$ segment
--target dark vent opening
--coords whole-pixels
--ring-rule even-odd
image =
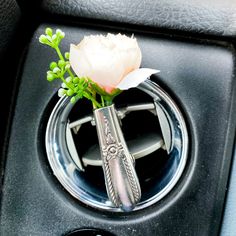
[[[137,158],[135,166],[140,183],[142,192],[142,199],[144,201],[152,196],[156,192],[160,190],[166,184],[166,170],[170,161],[166,151],[161,148],[146,156],[138,159]],[[135,111],[128,114],[122,120],[122,125],[121,127],[128,146],[130,144],[134,145],[139,140],[156,133],[161,136],[160,126],[157,117],[151,112],[146,110],[144,111]],[[92,153],[99,158],[100,154],[96,130],[96,127],[91,124],[91,121],[82,125],[77,134],[73,134],[74,141],[76,145],[77,151],[79,156],[82,157],[88,152]],[[86,165],[88,166],[84,166],[85,171],[80,173],[79,175],[87,184],[90,190],[103,197],[107,197],[102,167],[98,166]],[[124,92],[114,101],[117,109],[130,105],[147,103],[151,103],[154,101],[148,95],[141,91],[136,89],[131,89],[130,91]],[[70,123],[85,116],[91,115],[91,108],[87,101],[79,101],[73,108],[70,113],[69,117]]]

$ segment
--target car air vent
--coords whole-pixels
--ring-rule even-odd
[[[135,160],[135,167],[140,183],[142,195],[141,200],[133,210],[142,209],[155,203],[164,197],[175,185],[181,176],[187,161],[188,137],[186,126],[183,116],[176,104],[164,90],[150,80],[142,84],[137,88],[124,92],[114,102],[124,136],[130,151]],[[49,162],[54,173],[60,182],[69,193],[80,201],[90,206],[101,210],[114,211],[120,211],[120,209],[113,206],[108,197],[106,191],[94,118],[89,105],[83,100],[79,101],[75,104],[71,104],[67,97],[63,97],[58,102],[54,108],[49,119],[46,132],[46,149]]]

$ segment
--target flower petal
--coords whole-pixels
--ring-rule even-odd
[[[130,72],[135,70],[140,67],[142,57],[140,48],[139,47],[137,41],[134,37],[128,37],[124,35],[118,34],[119,35],[108,34],[107,36],[99,35],[85,36],[83,40],[77,45],[71,45],[70,50],[70,58],[69,58],[71,67],[77,75],[79,77],[87,77],[89,78],[107,91],[112,91]]]
[[[91,71],[91,66],[88,61],[85,55],[84,54],[83,50],[78,46],[71,44],[70,47],[70,59],[69,57],[70,64],[73,70],[79,78],[80,77],[88,77],[90,76],[89,72]]]
[[[136,87],[141,83],[147,79],[147,78],[153,74],[160,72],[161,71],[153,69],[145,68],[141,68],[133,71],[126,75],[124,78],[116,87],[117,88],[121,90],[127,90],[127,89]]]

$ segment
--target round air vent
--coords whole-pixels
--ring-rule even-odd
[[[137,210],[142,209],[155,203],[164,197],[175,185],[183,172],[187,160],[188,138],[187,130],[184,119],[176,104],[166,92],[156,84],[150,81],[146,81],[137,88],[129,90],[119,95],[115,101],[115,106],[121,125],[122,130],[130,152],[135,159],[135,167],[140,183],[142,195],[140,201],[133,210]],[[60,182],[69,193],[80,201],[92,207],[103,210],[112,211],[120,211],[120,209],[114,206],[110,201],[107,195],[105,185],[95,124],[93,114],[90,106],[84,101],[80,101],[73,105],[67,97],[63,97],[57,103],[49,119],[46,132],[46,149],[49,162],[54,173]]]

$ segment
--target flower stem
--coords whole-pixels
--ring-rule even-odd
[[[103,96],[101,96],[102,107],[103,106],[104,108],[105,105]]]
[[[55,47],[54,47],[60,59],[60,60],[65,61],[65,60],[61,52],[59,47],[57,46]],[[74,79],[74,76],[71,70],[70,69],[70,68],[67,70],[71,78]]]
[[[71,78],[74,79],[74,76],[70,69],[67,70]]]
[[[112,100],[106,100],[106,106],[108,106],[112,105]]]
[[[74,87],[70,86],[70,84],[66,81],[62,75],[61,74],[60,79],[61,79],[63,83],[65,83],[68,88],[74,91]]]
[[[58,46],[57,46],[55,47],[54,47],[60,59],[61,60],[65,61],[63,56]]]
[[[96,109],[97,108],[101,108],[102,106],[95,100],[97,99],[93,99],[95,98],[88,93],[89,92],[84,92],[84,97],[85,97],[90,100],[92,101],[94,109],[95,108]]]

